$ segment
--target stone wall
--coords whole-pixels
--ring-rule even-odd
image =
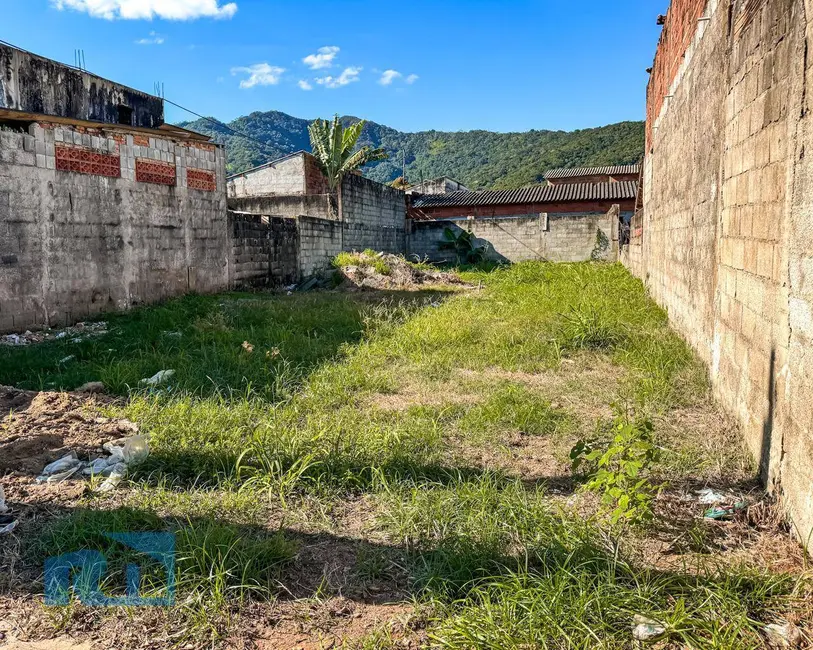
[[[467,230],[474,233],[477,245],[485,247],[490,260],[516,262],[542,259],[558,262],[573,262],[594,259],[616,259],[618,247],[618,211],[613,211],[606,214],[552,214],[542,213],[490,218],[477,218],[458,220],[419,221],[411,222],[411,229],[407,238],[407,251],[409,255],[435,262],[455,262],[454,251],[440,251],[446,227],[454,231]]]
[[[231,253],[229,271],[230,286],[234,288],[265,286],[273,287],[286,286],[299,282],[299,247],[297,223],[295,219],[251,215],[229,212],[229,226],[231,238]]]
[[[120,132],[113,127],[98,131],[34,123],[27,132],[0,131],[0,331],[16,331],[40,325],[56,326],[99,314],[192,291],[203,292],[221,290],[228,285],[226,221],[225,162],[223,150],[212,145]]]
[[[694,0],[673,1],[649,89],[647,156],[644,171],[644,212],[639,242],[634,238],[623,259],[647,284],[654,298],[669,311],[670,319],[707,362],[717,397],[739,418],[745,438],[769,487],[781,496],[803,540],[813,531],[813,400],[813,224],[813,164],[804,149],[811,146],[808,40],[813,30],[804,0],[774,0],[770,2],[711,0],[704,6]]]

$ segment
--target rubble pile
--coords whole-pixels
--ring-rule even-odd
[[[465,287],[466,283],[457,274],[429,268],[425,265],[412,264],[403,257],[391,254],[362,252],[349,256],[357,263],[339,266],[338,270],[345,282],[360,288],[377,289],[408,289],[413,287],[431,285],[453,285]]]
[[[78,343],[89,338],[103,335],[108,332],[108,327],[106,322],[85,323],[81,322],[73,326],[58,330],[46,329],[33,332],[29,330],[19,334],[15,333],[0,336],[0,345],[13,346],[24,346],[57,340],[65,340],[74,343]]]

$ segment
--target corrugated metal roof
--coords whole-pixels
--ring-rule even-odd
[[[636,164],[630,165],[623,165],[599,167],[557,169],[551,170],[545,173],[544,177],[547,179],[558,179],[585,176],[602,175],[640,174],[640,165]]]
[[[418,195],[413,199],[412,206],[420,209],[440,207],[468,206],[509,205],[541,203],[549,203],[614,200],[631,200],[637,197],[638,181],[624,181],[613,183],[578,183],[548,186],[542,185],[515,190],[497,191],[462,191],[439,195]]]

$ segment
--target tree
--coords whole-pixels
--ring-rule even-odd
[[[327,180],[331,193],[335,193],[340,187],[343,179],[347,174],[357,170],[370,162],[384,160],[388,157],[383,147],[375,149],[366,146],[354,151],[365,124],[363,120],[344,128],[337,114],[332,121],[317,119],[309,127],[312,152]]]

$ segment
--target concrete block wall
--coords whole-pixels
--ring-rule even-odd
[[[295,219],[249,215],[229,212],[229,226],[231,237],[231,252],[229,274],[231,288],[266,286],[274,287],[290,285],[299,282],[299,247],[297,223]]]
[[[446,228],[471,231],[477,237],[477,246],[486,246],[490,260],[517,262],[542,259],[559,262],[573,262],[589,260],[595,257],[602,259],[617,259],[617,212],[604,214],[529,214],[510,217],[476,218],[459,220],[413,221],[407,240],[407,251],[409,255],[438,262],[453,262],[455,257],[453,251],[440,251]],[[597,245],[597,237],[599,230],[606,239],[606,249]]]
[[[659,51],[653,73],[659,88],[668,87],[671,98],[655,98],[650,83],[648,145],[644,171],[644,208],[641,246],[630,245],[622,260],[646,282],[654,298],[669,311],[670,319],[707,362],[717,398],[737,417],[767,486],[781,497],[801,539],[808,540],[813,532],[813,399],[813,284],[808,276],[813,270],[813,162],[804,150],[813,146],[809,81],[813,72],[806,44],[813,35],[813,23],[805,0],[761,2],[709,0],[699,13],[696,0],[674,0],[668,18],[689,34],[683,51],[671,45]],[[710,20],[697,21],[697,13]]]
[[[340,197],[340,211],[343,224],[343,242],[344,250],[358,250],[370,249],[391,253],[403,253],[405,246],[406,205],[404,192],[370,180],[358,175],[352,174],[345,177]]]
[[[33,124],[27,133],[0,131],[0,331],[17,331],[38,326],[57,326],[100,314],[193,291],[215,291],[228,287],[226,220],[225,165],[224,150],[205,143],[182,142],[153,135],[126,133],[110,128],[92,130],[49,124]],[[136,162],[161,163],[164,170],[175,169],[175,186],[136,181]],[[86,173],[59,170],[56,155],[68,149],[82,152]],[[212,192],[187,188],[187,169],[195,169],[210,175],[214,182]],[[107,161],[108,168],[100,167],[98,160]]]
[[[305,216],[301,216],[297,218],[299,252],[299,269],[301,277],[305,278],[328,270],[331,266],[332,260],[341,252],[347,249],[342,246],[342,231],[340,222]]]

